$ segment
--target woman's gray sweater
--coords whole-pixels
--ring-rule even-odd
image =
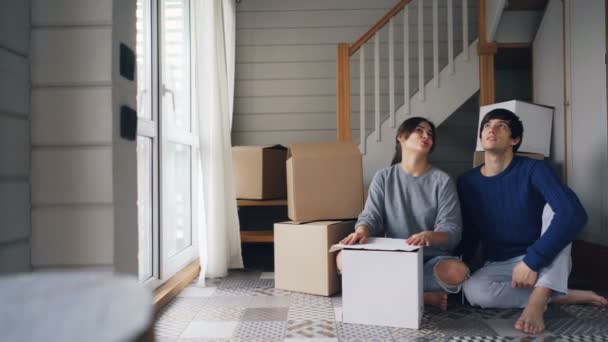
[[[462,225],[460,207],[456,187],[454,182],[449,175],[437,168],[432,167],[422,175],[414,177],[407,174],[400,164],[396,164],[378,171],[375,175],[370,186],[367,200],[364,209],[359,216],[356,226],[364,224],[368,226],[371,236],[383,236],[393,238],[406,239],[412,235],[424,231],[446,232],[449,236],[448,244],[440,248],[434,247],[425,248],[425,256],[447,255],[457,246],[461,239]]]

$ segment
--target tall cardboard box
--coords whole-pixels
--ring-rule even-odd
[[[483,117],[490,111],[494,109],[501,108],[508,109],[517,115],[523,123],[524,131],[522,143],[517,152],[541,154],[547,157],[550,155],[550,148],[552,123],[554,108],[547,106],[516,100],[509,101],[483,106],[480,109],[479,121],[477,133],[477,137],[479,138],[479,130]],[[479,140],[477,139],[476,151],[483,151]]]
[[[318,295],[328,296],[340,291],[340,280],[337,273],[335,257],[337,253],[329,252],[329,248],[354,231],[354,221],[343,222],[339,221],[320,221],[300,224],[296,222],[275,223],[274,229],[275,288]]]
[[[288,215],[291,220],[298,221],[331,220],[356,218],[363,209],[363,183],[362,160],[360,152],[356,146],[349,142],[334,142],[330,143],[291,144],[287,153],[287,183]]]
[[[330,251],[343,249],[342,262],[342,317],[344,323],[366,324],[417,329],[419,328],[424,309],[423,294],[423,250],[419,247],[406,245],[404,239],[370,238],[365,244],[333,246]]]
[[[285,168],[286,154],[287,149],[283,146],[277,145],[275,146],[236,146],[232,148],[233,163],[236,197],[240,199],[272,199],[285,198],[287,194],[286,184],[286,172]]]

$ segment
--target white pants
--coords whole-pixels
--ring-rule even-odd
[[[525,308],[533,288],[512,288],[512,270],[526,255],[522,255],[505,261],[497,262],[486,262],[483,267],[475,272],[463,285],[463,291],[470,304],[480,306],[484,308]],[[568,279],[571,268],[571,244],[568,244],[556,257],[551,264],[541,269],[535,287],[544,287],[553,290],[553,295],[566,295],[568,290]],[[541,236],[545,232],[552,220],[554,213],[547,204],[543,211]]]

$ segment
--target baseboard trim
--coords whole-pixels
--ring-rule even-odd
[[[201,269],[198,257],[196,260],[189,264],[154,291],[154,298],[155,312],[157,313],[195,279],[199,274]]]
[[[605,276],[608,274],[608,263],[604,262],[608,259],[608,247],[581,240],[577,240],[573,242],[571,254],[573,263],[570,278],[570,287],[586,289],[598,291],[608,291],[608,277]]]

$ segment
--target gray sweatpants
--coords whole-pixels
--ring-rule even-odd
[[[515,288],[511,286],[513,268],[526,256],[522,255],[505,261],[497,262],[486,262],[483,267],[475,272],[463,285],[463,291],[470,304],[480,306],[484,308],[525,308],[533,288]],[[551,264],[540,270],[535,287],[544,287],[553,290],[553,296],[567,295],[568,287],[568,279],[571,268],[571,243],[559,253]],[[545,232],[553,218],[553,212],[547,204],[543,212],[543,223],[541,235]]]

